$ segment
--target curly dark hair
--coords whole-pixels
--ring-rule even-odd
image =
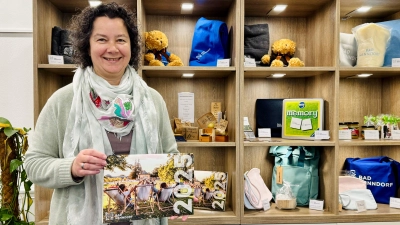
[[[137,16],[135,11],[131,11],[127,6],[118,4],[114,2],[106,4],[102,4],[96,7],[87,7],[78,14],[73,16],[69,28],[74,51],[73,58],[74,62],[83,68],[93,65],[89,52],[90,44],[90,38],[93,28],[93,23],[96,18],[105,16],[112,19],[115,18],[120,18],[123,20],[129,35],[131,46],[131,56],[129,64],[138,70],[140,54],[140,37],[136,21]]]

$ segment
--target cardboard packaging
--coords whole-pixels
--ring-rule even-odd
[[[199,140],[199,131],[198,127],[185,127],[183,130],[183,136],[184,136],[186,140]]]
[[[229,136],[225,135],[216,135],[215,138],[215,142],[228,142],[229,140]]]
[[[323,130],[324,120],[324,100],[319,98],[307,98],[303,99],[283,99],[282,116],[282,121],[283,125],[282,130],[282,138],[295,139],[307,139],[314,140],[315,132],[317,130]]]
[[[203,134],[203,135],[200,136],[199,139],[200,142],[212,142],[212,136]]]

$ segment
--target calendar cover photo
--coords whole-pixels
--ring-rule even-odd
[[[108,165],[104,170],[103,206],[103,223],[112,223],[125,222],[160,217],[169,217],[175,215],[193,215],[193,196],[194,156],[190,153],[177,153],[175,154],[155,154],[121,155],[112,155],[107,158]]]
[[[208,171],[204,171],[194,170],[194,180],[193,184],[194,194],[194,201],[193,205],[195,209],[199,209],[219,211],[225,211],[226,196],[227,192],[226,192],[228,185],[228,174],[225,172]]]

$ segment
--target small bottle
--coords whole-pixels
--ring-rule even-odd
[[[350,122],[349,121],[348,126],[351,131],[352,140],[353,139],[358,139],[359,137],[359,123],[357,122]]]

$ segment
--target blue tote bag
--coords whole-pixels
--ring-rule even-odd
[[[377,203],[389,204],[390,200],[390,197],[395,197],[397,190],[399,187],[400,176],[399,175],[400,163],[386,156],[377,156],[379,157],[361,158],[347,158],[345,162],[345,167],[348,172],[353,176],[363,180],[367,182],[367,189],[370,189]]]
[[[197,22],[194,31],[190,56],[189,62],[189,66],[217,66],[217,59],[223,59],[228,58],[228,31],[226,23],[218,20],[209,20],[203,17],[201,17]]]

